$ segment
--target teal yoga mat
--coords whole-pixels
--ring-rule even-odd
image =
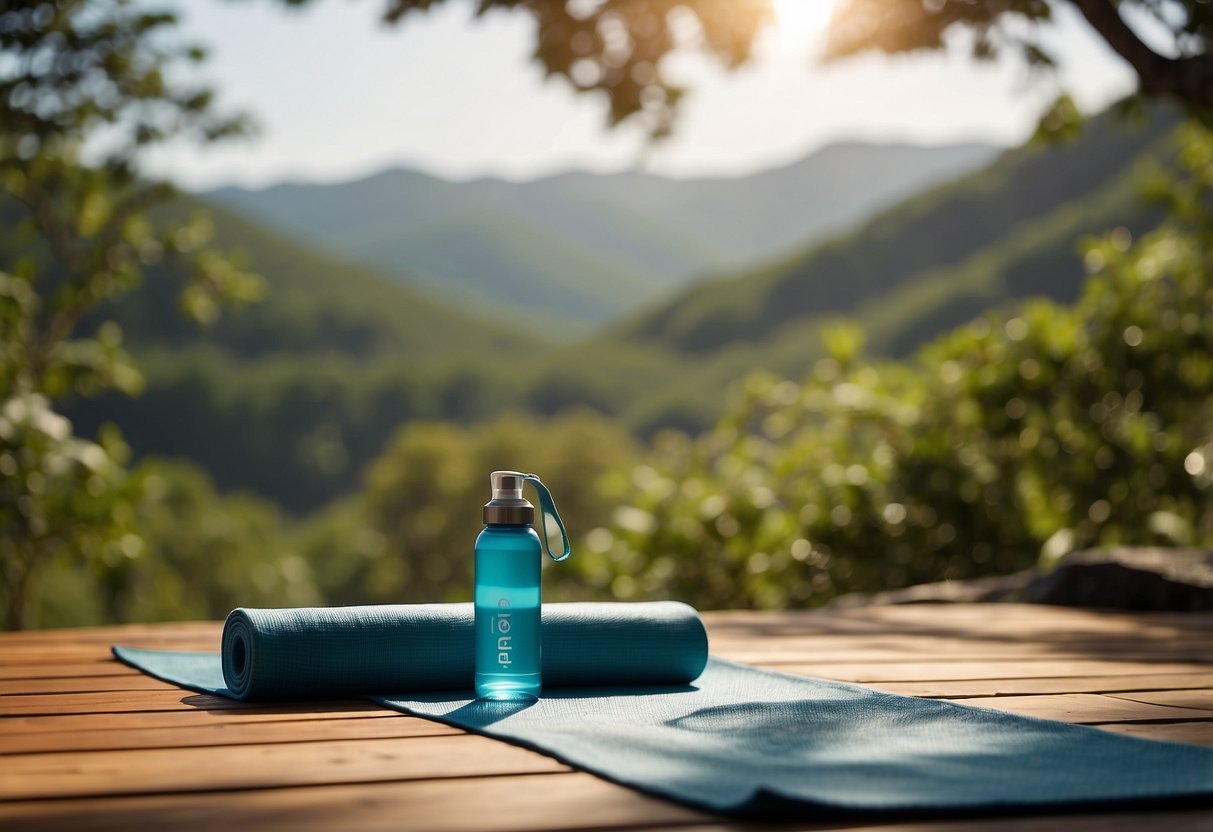
[[[115,646],[117,658],[162,679],[201,692],[217,693],[240,700],[263,701],[349,697],[378,692],[410,692],[470,689],[474,671],[472,604],[425,604],[351,607],[283,609],[238,609],[229,614],[223,631],[221,656],[211,653],[170,653]],[[542,607],[543,677],[545,688],[598,685],[652,685],[690,682],[702,672],[708,657],[707,633],[695,609],[675,601],[626,604],[596,603],[549,604]]]
[[[615,782],[703,808],[744,815],[806,818],[974,814],[1136,806],[1213,804],[1213,749],[1139,739],[1083,727],[939,701],[899,696],[843,683],[782,674],[712,658],[699,674],[706,647],[697,615],[682,605],[570,605],[567,628],[554,626],[556,605],[544,608],[544,676],[564,661],[581,688],[546,687],[541,700],[530,705],[474,701],[470,694],[470,662],[456,692],[434,692],[435,677],[385,668],[381,679],[365,668],[369,698],[390,708],[433,719],[536,750]],[[283,671],[277,690],[287,690],[287,678],[315,683],[327,695],[352,683],[324,684],[320,677],[352,662],[362,665],[401,655],[398,647],[384,646],[383,617],[362,610],[293,616],[263,611],[273,623],[270,643],[306,653],[277,657],[274,667]],[[157,652],[115,647],[120,659],[153,675],[192,689],[234,695],[224,684],[219,654]],[[442,644],[415,647],[404,653],[444,673],[464,661],[462,628],[445,617],[454,607],[377,608],[407,611],[405,628],[449,639],[455,658],[449,667]],[[352,615],[372,628],[361,656],[342,655],[363,643],[352,635],[364,624],[342,626],[341,647],[315,623]],[[670,660],[666,682],[623,683],[609,674],[635,665],[649,675]],[[252,674],[264,673],[257,653],[246,656]],[[249,614],[250,627],[266,629],[266,620]],[[388,694],[387,675],[401,686]],[[432,615],[447,623],[434,630]]]

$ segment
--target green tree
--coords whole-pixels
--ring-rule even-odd
[[[703,604],[775,606],[821,602],[841,592],[1020,568],[1046,554],[1079,545],[1153,541],[1211,542],[1207,457],[1210,435],[1209,388],[1211,263],[1209,163],[1207,132],[1192,126],[1183,137],[1183,173],[1165,186],[1173,216],[1164,227],[1131,246],[1123,228],[1089,249],[1087,261],[1097,273],[1076,309],[1035,302],[1009,318],[994,313],[936,343],[911,364],[875,365],[861,361],[856,331],[837,327],[829,335],[832,356],[806,384],[759,376],[748,381],[732,414],[699,441],[672,432],[659,437],[648,463],[634,472],[632,498],[586,542],[607,564],[607,581],[618,597],[671,593]],[[668,132],[681,94],[664,82],[662,58],[679,48],[699,46],[733,67],[744,61],[772,11],[767,0],[730,5],[704,0],[665,4],[627,0],[480,0],[477,11],[523,10],[536,20],[535,58],[548,73],[565,77],[579,90],[607,94],[612,124],[633,116],[648,123],[656,136]],[[837,0],[827,35],[827,62],[870,50],[892,53],[944,49],[965,31],[976,60],[1016,51],[1032,68],[1049,69],[1060,61],[1044,38],[1059,5],[1041,0]],[[1174,100],[1206,118],[1213,108],[1213,6],[1204,0],[1067,0],[1137,75],[1140,95]],[[1082,124],[1074,104],[1063,95],[1042,120],[1042,134],[1062,138]],[[386,19],[396,21],[442,0],[387,0]]]
[[[910,363],[874,364],[856,355],[854,329],[835,329],[828,339],[833,355],[819,362],[805,383],[755,375],[739,392],[740,399],[716,429],[696,440],[671,434],[662,438],[612,525],[588,536],[626,595],[671,594],[703,605],[775,607],[821,603],[843,593],[1018,570],[1082,547],[1139,544],[1213,546],[1213,131],[1190,124],[1179,133],[1179,170],[1155,175],[1150,190],[1168,202],[1168,221],[1135,243],[1123,228],[1088,243],[1084,258],[1091,275],[1080,302],[1068,309],[1042,300],[987,315],[929,345]]]
[[[872,49],[893,53],[942,48],[946,32],[965,28],[973,34],[973,57],[986,60],[1005,50],[1018,50],[1030,65],[1052,67],[1059,59],[1039,35],[1055,18],[1055,5],[1045,0],[841,0],[831,23],[826,59],[833,59]],[[1078,10],[1090,26],[1138,75],[1140,93],[1151,97],[1170,98],[1195,110],[1213,110],[1213,5],[1201,0],[1066,0],[1067,4]],[[1147,25],[1156,37],[1146,41],[1141,32]]]
[[[488,499],[488,473],[494,470],[526,469],[538,473],[549,487],[573,540],[576,556],[549,571],[546,580],[559,598],[603,594],[610,578],[596,561],[585,556],[584,534],[609,522],[611,514],[626,490],[627,472],[639,455],[632,439],[622,427],[591,411],[571,411],[545,422],[522,416],[506,416],[468,429],[441,422],[413,422],[403,426],[380,458],[370,467],[362,493],[311,522],[302,532],[300,546],[331,603],[467,600],[471,589],[472,547],[482,524],[481,507]]]
[[[686,90],[667,81],[661,59],[678,48],[699,48],[731,68],[746,62],[758,34],[773,18],[770,0],[477,0],[478,15],[499,9],[525,12],[535,20],[535,57],[547,74],[565,77],[578,91],[605,94],[609,102],[609,120],[612,125],[632,116],[642,120],[659,136],[669,132],[676,105]],[[889,53],[944,49],[947,35],[964,29],[971,34],[972,54],[981,61],[1005,51],[1018,52],[1033,67],[1053,67],[1059,60],[1042,36],[1055,18],[1055,4],[1047,0],[836,0],[824,60],[835,60],[873,49]],[[1080,12],[1091,27],[1137,74],[1141,94],[1172,99],[1194,110],[1213,111],[1213,5],[1204,0],[1063,0]],[[386,0],[384,19],[394,23],[444,0]],[[1151,39],[1141,35],[1144,27],[1150,28]],[[284,0],[293,6],[309,0]]]
[[[0,426],[0,521],[3,525],[0,562],[5,578],[3,601],[6,627],[26,625],[32,586],[41,567],[55,557],[83,557],[103,566],[140,552],[130,501],[137,482],[127,477],[125,451],[113,431],[95,443],[73,436],[71,426],[53,411],[52,401],[114,387],[136,393],[142,381],[121,347],[121,333],[115,325],[93,319],[100,305],[137,285],[147,265],[171,261],[188,277],[180,294],[184,310],[197,320],[213,320],[222,301],[253,299],[262,287],[259,279],[238,269],[206,246],[209,228],[203,216],[176,223],[155,223],[151,209],[173,195],[170,185],[141,177],[138,161],[149,148],[174,138],[211,142],[241,132],[245,122],[216,113],[211,90],[182,81],[185,66],[205,57],[198,47],[175,45],[169,36],[175,17],[125,0],[29,0],[0,6],[0,217],[20,230],[20,250],[0,252],[0,412],[5,413]]]

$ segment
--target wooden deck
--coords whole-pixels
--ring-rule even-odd
[[[170,649],[217,649],[220,624],[211,622],[0,634],[0,829],[133,829],[190,828],[460,830],[739,829],[752,827],[632,792],[532,752],[360,702],[255,707],[183,691],[126,668],[109,657],[111,643]],[[860,683],[912,696],[938,697],[1142,736],[1213,745],[1213,615],[1131,615],[1009,605],[879,607],[828,613],[715,613],[707,615],[713,654],[786,671]],[[1095,814],[892,824],[879,829],[1213,830],[1213,811],[1189,810],[1154,813]],[[788,828],[832,828],[801,823]]]

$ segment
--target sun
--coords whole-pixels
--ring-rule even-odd
[[[801,48],[821,34],[829,23],[831,13],[835,4],[834,0],[771,0],[775,15],[775,30],[779,39],[784,45],[796,48]]]

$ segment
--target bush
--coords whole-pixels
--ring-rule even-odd
[[[624,598],[669,595],[708,607],[814,605],[844,593],[1016,570],[1080,547],[1156,543],[1213,546],[1213,133],[1193,126],[1183,131],[1182,172],[1154,188],[1170,202],[1170,220],[1134,245],[1124,228],[1088,244],[1084,259],[1092,275],[1080,300],[1072,309],[1037,300],[1001,314],[991,313],[927,346],[912,362],[876,364],[859,360],[855,330],[836,327],[825,335],[832,357],[820,360],[805,383],[751,376],[725,420],[697,441],[673,433],[659,437],[649,462],[633,471],[631,494],[610,525],[589,535],[590,547],[604,559],[614,593]]]
[[[488,475],[494,469],[534,470],[549,487],[576,547],[573,559],[547,572],[548,598],[587,597],[594,593],[585,578],[584,546],[578,535],[607,523],[624,488],[626,472],[639,456],[628,433],[614,422],[590,411],[572,411],[547,421],[510,415],[471,429],[441,422],[417,422],[405,425],[369,470],[364,490],[355,498],[334,507],[302,528],[299,543],[330,603],[397,603],[471,599],[473,543],[482,527],[481,507],[490,497]]]

